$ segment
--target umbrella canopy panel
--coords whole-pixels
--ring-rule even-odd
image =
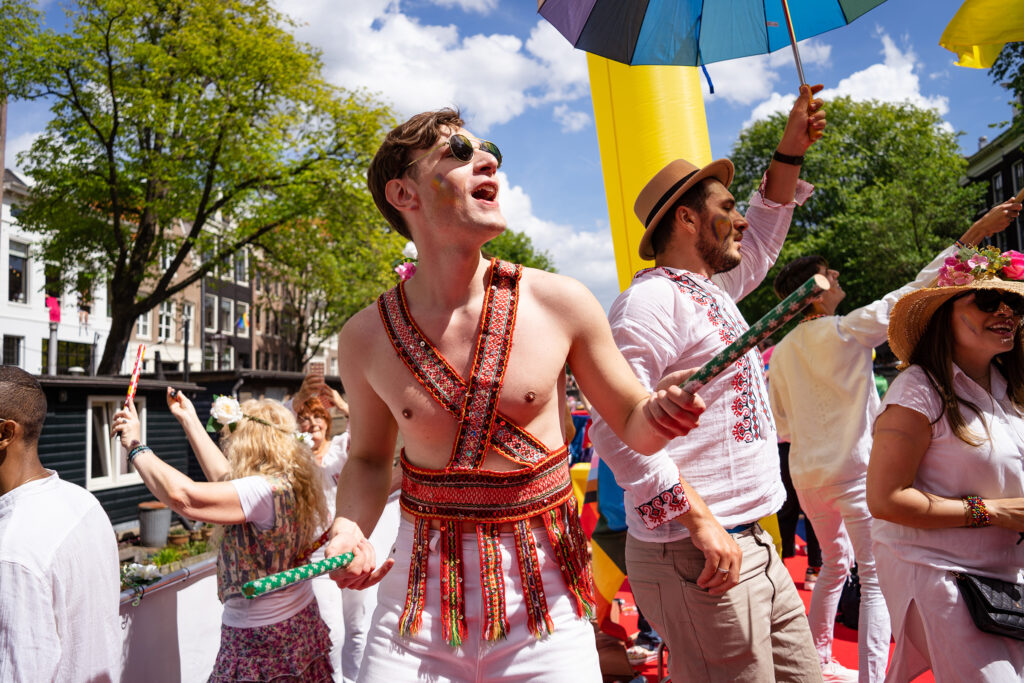
[[[538,11],[577,48],[626,64],[692,66],[771,52],[791,44],[780,0],[538,0]],[[846,25],[885,0],[789,0],[789,7],[797,41]]]

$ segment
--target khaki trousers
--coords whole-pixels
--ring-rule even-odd
[[[688,538],[668,543],[649,543],[627,536],[626,559],[629,582],[639,607],[669,647],[669,668],[673,683],[723,682],[734,683],[785,681],[821,683],[822,679],[819,658],[813,644],[802,601],[767,532],[755,524],[752,528],[732,535],[743,551],[740,583],[722,595],[714,596],[697,586],[696,581],[705,564],[704,555]]]

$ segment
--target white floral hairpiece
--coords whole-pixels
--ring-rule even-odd
[[[233,432],[243,419],[251,420],[287,433],[286,430],[264,419],[243,413],[237,399],[231,396],[217,395],[211,408],[211,413],[206,426],[207,432],[215,432],[226,426]],[[307,432],[292,431],[291,435],[307,447],[313,448],[313,437]]]

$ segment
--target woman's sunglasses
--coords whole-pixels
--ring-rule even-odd
[[[981,312],[988,313],[993,313],[997,311],[1002,303],[1005,303],[1010,309],[1014,316],[1024,316],[1024,297],[1017,294],[993,289],[980,289],[975,291],[974,296],[974,303]]]
[[[436,145],[423,154],[407,164],[403,168],[403,172],[411,166],[430,155],[434,151],[443,146],[448,145],[452,156],[460,162],[468,162],[473,158],[476,148],[471,139],[462,134],[453,134],[447,140]],[[479,140],[479,149],[492,155],[497,161],[497,167],[500,168],[502,161],[502,155],[497,145],[492,142],[484,140]]]

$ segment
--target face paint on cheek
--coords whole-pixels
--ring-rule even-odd
[[[959,318],[961,322],[971,333],[975,335],[979,335],[981,331],[964,313],[959,314]]]
[[[720,242],[725,242],[727,238],[731,235],[733,226],[731,220],[724,216],[717,216],[713,219],[712,226],[715,234]]]
[[[431,187],[439,197],[447,204],[455,204],[455,197],[451,185],[441,174],[435,174],[431,181]]]

